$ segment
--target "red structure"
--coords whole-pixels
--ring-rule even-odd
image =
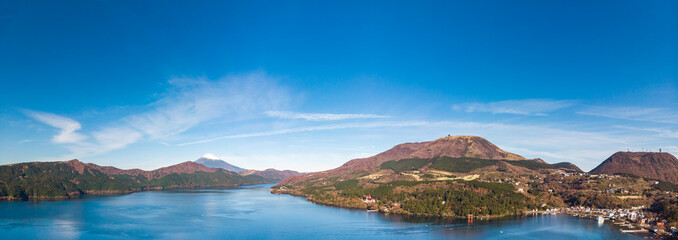
[[[377,201],[375,199],[370,196],[372,195],[365,195],[362,200],[366,203],[372,203]]]

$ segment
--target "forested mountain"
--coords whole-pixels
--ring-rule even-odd
[[[83,163],[77,160],[61,162],[34,162],[13,164],[0,166],[0,199],[13,200],[42,199],[70,198],[86,194],[100,195],[105,194],[120,194],[143,190],[185,187],[214,186],[233,186],[274,182],[273,180],[254,175],[248,176],[242,176],[236,173],[214,168],[210,168],[193,162],[186,162],[150,171],[146,171],[138,169],[124,170],[113,167],[104,167],[89,163]]]
[[[343,207],[377,209],[384,212],[408,214],[464,217],[468,214],[484,216],[502,216],[520,213],[526,210],[550,206],[563,205],[563,199],[540,193],[565,185],[560,178],[574,175],[581,176],[585,174],[575,165],[567,162],[550,164],[540,159],[527,159],[519,155],[505,151],[483,138],[474,136],[449,136],[429,142],[401,144],[372,157],[352,160],[336,169],[288,178],[272,188],[272,192],[304,196],[315,202]]]

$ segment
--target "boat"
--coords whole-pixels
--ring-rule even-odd
[[[598,223],[603,223],[604,222],[604,218],[602,216],[598,216],[597,219]]]
[[[621,229],[619,230],[623,233],[639,233],[648,232],[648,230],[646,229],[631,230],[627,230]]]

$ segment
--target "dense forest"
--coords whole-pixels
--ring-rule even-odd
[[[678,222],[678,199],[670,199],[666,198],[655,202],[650,208],[650,211],[657,213],[660,218],[666,219],[670,222]]]
[[[452,216],[465,217],[468,213],[480,216],[502,216],[520,213],[529,209],[539,208],[534,200],[516,192],[513,185],[505,183],[495,183],[475,181],[464,181],[460,180],[452,181],[399,181],[380,184],[372,187],[361,187],[356,180],[347,180],[345,181],[338,181],[332,185],[337,192],[331,191],[324,187],[316,186],[307,186],[301,191],[316,201],[330,203],[349,204],[351,199],[359,199],[366,195],[370,195],[379,201],[374,205],[387,207],[388,211],[418,215],[437,216]]]

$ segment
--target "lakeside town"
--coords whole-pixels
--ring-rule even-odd
[[[650,217],[646,216],[643,210],[645,206],[634,207],[629,209],[599,209],[580,206],[575,207],[559,208],[552,208],[541,211],[529,211],[525,214],[566,214],[577,217],[584,218],[588,218],[597,220],[599,224],[609,223],[617,226],[622,233],[642,233],[653,234],[653,237],[660,239],[673,239],[678,238],[678,232],[675,226],[670,226],[666,225],[667,221],[654,217]]]
[[[668,183],[650,179],[645,179],[630,175],[608,174],[601,173],[597,174],[583,172],[567,171],[557,169],[551,170],[547,174],[525,178],[492,178],[478,179],[478,175],[473,175],[475,180],[498,183],[507,183],[515,187],[515,192],[528,196],[536,192],[561,195],[565,192],[575,190],[586,192],[594,192],[600,196],[606,196],[608,200],[620,201],[616,208],[608,207],[616,205],[611,202],[606,202],[597,206],[570,205],[566,207],[560,206],[550,206],[544,203],[532,210],[525,211],[524,215],[545,214],[566,214],[581,218],[595,219],[600,225],[606,223],[611,224],[622,233],[635,234],[656,239],[678,239],[678,233],[675,222],[670,222],[660,216],[653,208],[651,199],[668,198],[678,198],[678,194],[674,191],[661,187]],[[361,200],[367,206],[367,212],[398,213],[401,208],[401,204],[397,202],[389,204],[379,204],[380,200],[368,194],[362,196]],[[473,222],[473,218],[483,218],[488,216],[476,216],[468,214],[469,222]],[[422,174],[418,172],[401,172],[402,175]],[[443,206],[447,203],[442,201]],[[605,208],[600,206],[609,206]]]

